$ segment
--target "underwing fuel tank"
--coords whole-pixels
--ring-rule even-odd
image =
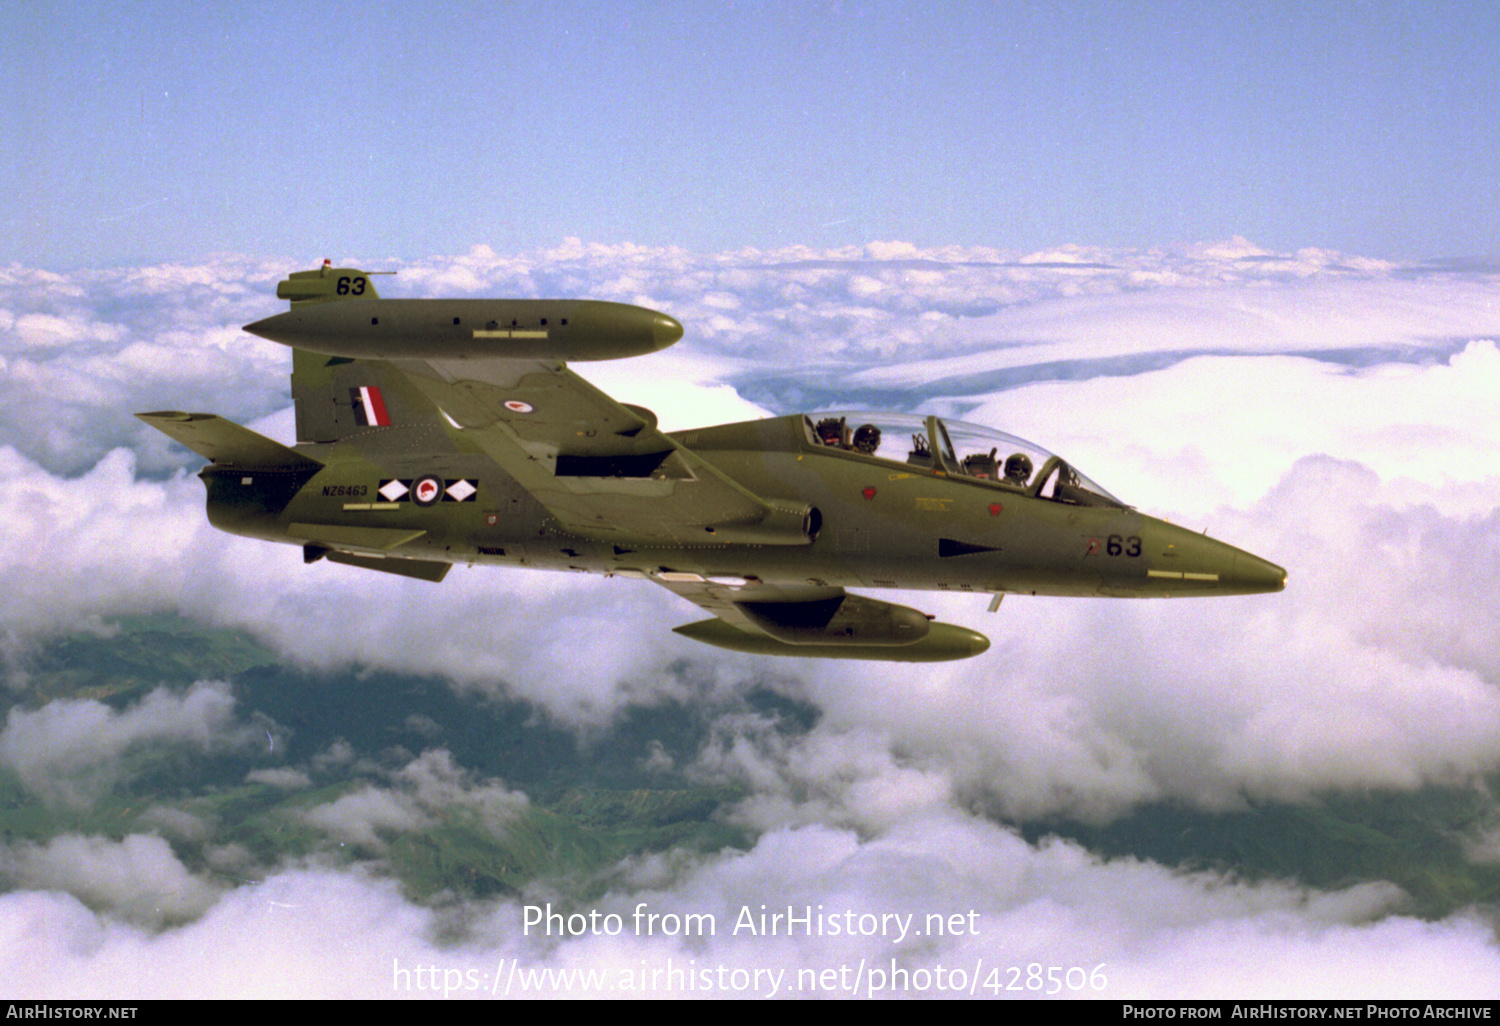
[[[496,358],[583,361],[625,358],[659,351],[678,341],[684,333],[680,322],[665,314],[633,305],[591,300],[507,299],[381,299],[376,297],[337,302],[308,302],[295,304],[292,310],[244,326],[246,331],[285,345],[338,357],[385,359]]]
[[[890,662],[937,662],[957,660],[980,655],[990,647],[989,639],[978,632],[951,624],[936,622],[931,624],[926,636],[914,643],[901,645],[879,644],[853,638],[843,641],[833,638],[821,643],[807,644],[789,644],[762,633],[750,633],[720,619],[709,619],[674,628],[674,632],[694,640],[722,648],[751,654],[801,657],[876,660]]]
[[[970,657],[988,650],[989,640],[977,632],[950,624],[935,623],[915,609],[857,595],[848,594],[807,601],[736,601],[733,607],[755,627],[749,632],[720,618],[689,624],[675,629],[677,633],[707,644],[742,652],[812,657],[857,658],[915,662],[945,661]]]

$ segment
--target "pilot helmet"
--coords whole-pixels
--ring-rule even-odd
[[[1030,478],[1033,470],[1033,463],[1029,456],[1023,453],[1014,453],[1006,459],[1004,470],[1006,480],[1024,483]]]

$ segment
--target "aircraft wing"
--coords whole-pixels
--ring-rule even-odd
[[[455,425],[548,509],[563,530],[591,539],[673,544],[734,543],[807,545],[811,542],[810,508],[760,499],[660,431],[651,412],[619,403],[555,360],[466,358],[391,361]]]
[[[748,581],[743,585],[724,584],[695,574],[662,573],[652,579],[714,614],[713,618],[677,627],[674,631],[693,640],[736,651],[758,654],[908,662],[935,662],[972,657],[988,650],[989,642],[981,633],[952,624],[936,623],[916,609],[846,592],[843,588],[823,585]]]
[[[988,648],[988,640],[976,632],[948,624],[936,624],[918,610],[847,592],[841,587],[809,584],[775,584],[752,580],[743,586],[726,585],[692,574],[660,574],[652,579],[714,614],[714,618],[677,627],[674,632],[717,647],[751,653],[914,662],[944,661],[974,655]]]
[[[722,623],[752,635],[769,635],[762,623],[767,618],[754,615],[754,611],[774,602],[785,615],[781,619],[814,621],[821,616],[825,621],[832,620],[832,611],[849,595],[842,587],[788,584],[775,585],[757,581],[741,588],[720,584],[694,574],[654,575],[652,579],[677,595],[690,601],[711,613]],[[679,632],[692,634],[679,627]]]

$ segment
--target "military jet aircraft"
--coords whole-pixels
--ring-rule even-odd
[[[632,357],[660,350],[681,339],[683,327],[670,316],[636,306],[585,300],[380,299],[369,272],[325,265],[292,274],[277,287],[291,309],[246,326],[247,331],[292,347],[297,445],[290,448],[209,413],[155,412],[137,416],[205,457],[208,520],[226,532],[301,546],[305,562],[328,561],[438,583],[454,562],[588,572],[652,580],[714,614],[676,632],[709,644],[750,653],[923,662],[976,656],[990,646],[983,634],[845,588],[922,589],[990,594],[992,611],[1004,595],[1148,597],[1232,595],[1280,591],[1287,576],[1282,568],[1237,548],[1135,511],[1054,454],[1005,433],[931,416],[851,412],[788,416],[667,433],[648,409],[616,401],[567,368],[567,362]]]

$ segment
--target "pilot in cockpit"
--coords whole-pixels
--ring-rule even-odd
[[[879,448],[881,437],[880,429],[874,425],[868,423],[860,426],[854,433],[852,447],[856,451],[869,455],[874,455]]]
[[[1023,488],[1027,483],[1033,471],[1033,464],[1030,458],[1024,453],[1014,453],[1005,460],[1004,471],[1004,483]]]

